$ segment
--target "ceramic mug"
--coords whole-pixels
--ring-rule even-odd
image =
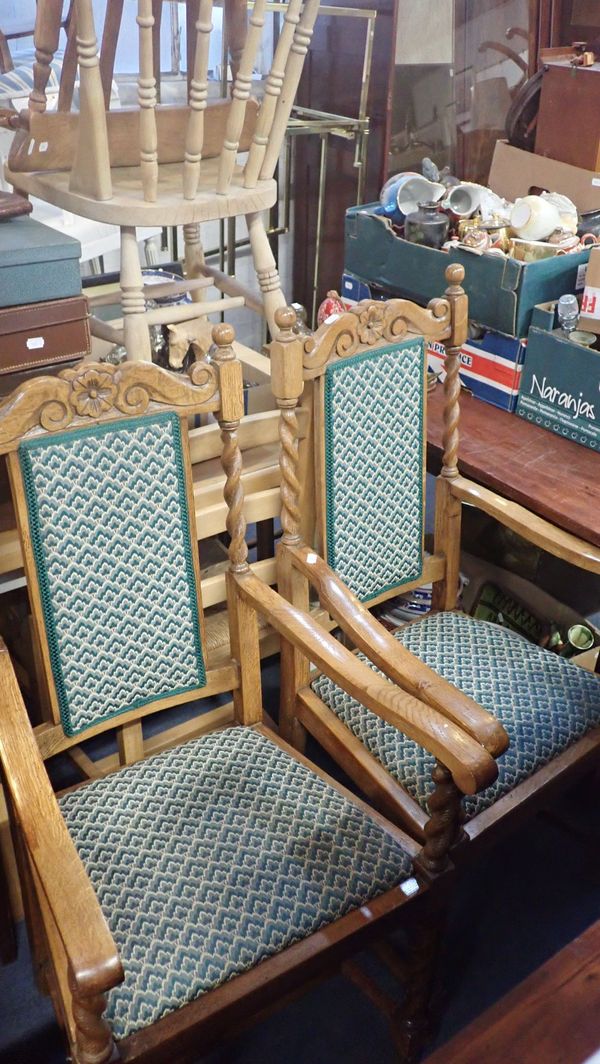
[[[447,191],[444,185],[432,182],[418,174],[407,174],[406,179],[399,184],[397,192],[397,204],[400,212],[405,216],[417,211],[420,203],[427,202],[438,203]]]
[[[460,218],[467,218],[474,214],[480,206],[482,198],[482,190],[481,186],[471,183],[465,182],[452,187],[449,191],[443,204],[444,208],[450,211],[456,216]]]
[[[511,213],[510,221],[511,229],[519,239],[530,241],[542,241],[548,238],[556,229],[561,228],[561,219],[557,208],[550,200],[534,195],[529,195],[516,200]]]
[[[391,219],[394,223],[401,224],[404,220],[404,213],[400,210],[398,202],[398,191],[405,183],[410,178],[420,178],[421,175],[416,172],[411,172],[407,171],[394,175],[388,179],[382,188],[380,194],[380,201],[384,215]]]

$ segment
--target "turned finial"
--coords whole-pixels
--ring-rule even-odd
[[[212,338],[217,347],[221,349],[230,348],[235,340],[235,329],[228,323],[223,322],[214,326],[212,330]]]
[[[291,306],[284,306],[276,309],[274,317],[275,319],[275,323],[280,331],[284,332],[292,331],[297,322],[297,317],[296,312]]]
[[[462,264],[458,263],[453,263],[446,267],[445,274],[445,278],[448,284],[454,286],[461,286],[465,277],[465,270]]]

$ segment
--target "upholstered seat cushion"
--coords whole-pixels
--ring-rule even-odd
[[[479,794],[465,798],[466,813],[471,817],[482,811],[564,750],[593,726],[600,724],[600,677],[532,644],[516,634],[492,623],[476,620],[463,614],[446,612],[435,614],[398,630],[394,637],[438,673],[495,715],[503,724],[510,738],[510,747],[498,760],[498,777],[494,784]],[[346,694],[327,677],[319,675],[312,684],[313,689],[416,801],[424,808],[432,789],[431,774],[435,759],[421,747]]]
[[[108,994],[107,1018],[117,1039],[124,1038],[402,882],[411,872],[410,858],[385,830],[354,804],[260,733],[247,728],[237,727],[211,735],[125,769],[62,797],[60,807],[118,946],[125,972],[124,982]]]

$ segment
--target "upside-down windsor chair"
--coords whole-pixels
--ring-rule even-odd
[[[27,579],[52,718],[31,728],[6,647],[0,653],[0,763],[13,830],[38,981],[50,993],[74,1062],[100,1064],[115,1059],[165,1061],[200,1052],[244,1018],[258,1012],[385,930],[406,905],[415,922],[437,890],[428,886],[431,842],[422,847],[330,779],[263,725],[257,616],[265,615],[287,642],[374,710],[432,749],[469,794],[494,780],[495,760],[461,728],[373,672],[313,621],[259,579],[248,566],[237,432],[243,409],[241,367],[232,350],[233,328],[215,326],[212,361],[195,363],[187,380],[151,364],[126,362],[120,368],[91,363],[27,382],[0,405],[0,449],[7,457],[25,557]],[[215,670],[205,652],[187,425],[191,414],[212,412],[221,425],[230,546],[228,583],[231,656]],[[233,691],[237,724],[149,758],[142,758],[141,720],[153,711],[225,690]],[[116,727],[125,767],[54,796],[42,759],[90,736]],[[407,1030],[415,1026],[425,967],[421,957],[407,1000]],[[276,378],[286,390],[286,368]]]
[[[246,29],[246,0],[227,0],[225,12],[234,31],[231,99],[211,99],[208,65],[213,0],[188,0],[197,17],[187,21],[194,33],[188,48],[191,66],[188,104],[183,107],[158,104],[160,0],[137,0],[139,36],[138,108],[108,109],[123,0],[108,0],[101,48],[99,56],[92,0],[75,0],[68,56],[75,45],[79,71],[79,112],[71,111],[75,66],[65,60],[58,113],[46,111],[45,89],[59,34],[60,0],[39,0],[36,22],[34,80],[28,111],[10,119],[17,131],[8,160],[7,179],[18,189],[78,215],[117,225],[121,228],[121,267],[122,319],[111,324],[92,316],[92,333],[106,340],[124,343],[130,360],[151,360],[149,325],[178,323],[247,304],[262,307],[272,331],[274,310],[285,303],[262,215],[277,201],[277,186],[274,175],[320,0],[288,0],[260,105],[251,95],[252,75],[265,23],[265,0],[255,1]],[[147,310],[136,237],[136,226],[184,226],[186,280],[178,287],[191,292],[192,304]],[[204,263],[200,223],[245,215],[261,299]],[[204,299],[206,289],[217,282],[228,295],[218,299]],[[238,153],[248,153],[242,166]]]
[[[324,325],[307,341],[286,347],[286,357],[296,364],[295,387],[278,398],[282,411],[282,493],[288,529],[278,549],[278,590],[298,605],[307,604],[310,586],[357,650],[357,656],[457,724],[499,760],[495,785],[463,801],[447,770],[419,745],[375,717],[365,702],[349,696],[325,675],[310,676],[308,662],[291,646],[281,648],[291,667],[285,670],[280,725],[283,735],[302,749],[306,731],[315,736],[376,806],[420,840],[432,827],[427,812],[443,795],[447,814],[438,821],[440,869],[450,850],[466,856],[472,842],[511,825],[517,812],[533,811],[558,788],[593,766],[600,752],[600,678],[498,625],[474,619],[456,610],[459,576],[461,505],[469,502],[549,552],[590,572],[600,573],[600,551],[461,476],[457,467],[461,346],[466,338],[467,298],[461,286],[463,267],[448,267],[446,298],[432,301],[426,310],[405,300],[360,304]],[[426,338],[446,344],[443,468],[437,482],[434,553],[427,557],[423,551],[426,426]],[[313,390],[317,551],[301,542],[297,523],[302,501],[294,409],[304,381]],[[433,610],[426,617],[390,632],[371,616],[367,607],[426,582],[433,583]]]

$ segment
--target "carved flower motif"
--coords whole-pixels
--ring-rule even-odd
[[[376,343],[383,335],[384,331],[384,315],[381,306],[371,304],[368,308],[361,313],[359,317],[358,331],[359,339],[362,344],[369,345]]]
[[[89,370],[76,378],[72,384],[72,404],[79,416],[88,416],[96,419],[104,412],[108,411],[112,406],[116,392],[116,388],[109,373],[93,370]]]

